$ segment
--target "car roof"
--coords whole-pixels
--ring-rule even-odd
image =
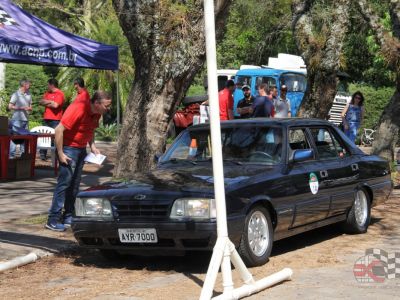
[[[244,126],[251,125],[256,126],[285,127],[285,128],[294,126],[292,127],[303,126],[301,127],[323,126],[336,127],[336,125],[326,120],[321,119],[309,118],[261,118],[239,119],[221,122],[221,128],[228,128]],[[188,127],[187,130],[191,131],[202,130],[209,130],[211,124],[207,123],[203,123]],[[356,145],[348,141],[344,141],[347,145],[350,150],[353,154],[364,154]],[[341,135],[342,139],[346,139],[345,135],[341,131],[337,129],[336,131]]]
[[[248,119],[238,119],[227,121],[221,122],[221,127],[223,128],[235,126],[257,125],[276,126],[286,126],[284,127],[293,126],[305,126],[328,125],[330,126],[335,125],[325,120],[320,119],[306,118],[252,118]],[[189,128],[198,129],[203,129],[209,128],[209,123],[204,123],[202,124],[195,125]]]

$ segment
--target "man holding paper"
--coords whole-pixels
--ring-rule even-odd
[[[94,143],[94,131],[98,127],[100,116],[110,110],[111,106],[111,97],[107,92],[97,91],[89,101],[75,101],[66,110],[59,124],[55,129],[55,143],[60,164],[59,174],[56,186],[54,192],[51,206],[49,210],[48,220],[45,227],[54,231],[63,231],[71,225],[72,216],[76,197],[79,190],[81,175],[86,155],[86,147],[88,143],[92,153],[99,156],[100,152],[96,147]],[[64,207],[64,212],[61,211]]]

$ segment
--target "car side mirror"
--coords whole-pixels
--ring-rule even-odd
[[[313,149],[298,149],[293,151],[291,162],[292,161],[293,163],[306,161],[312,159],[313,159],[314,155]]]

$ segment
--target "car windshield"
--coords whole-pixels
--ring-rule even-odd
[[[282,129],[278,127],[241,126],[230,128],[222,128],[221,131],[223,158],[225,162],[231,161],[237,164],[247,163],[276,164],[281,161],[282,143]],[[206,129],[191,128],[186,131],[173,143],[169,149],[161,159],[159,163],[174,162],[188,162],[194,164],[202,162],[211,161],[211,140],[210,131]]]

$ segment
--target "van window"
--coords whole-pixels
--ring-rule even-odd
[[[276,80],[272,77],[257,77],[256,80],[256,90],[258,90],[259,85],[263,83],[265,83],[269,86],[267,87],[270,88],[274,86],[276,86]]]
[[[281,75],[280,82],[281,86],[285,84],[288,88],[288,92],[305,92],[307,83],[306,78],[305,76],[301,74],[290,73],[286,73]]]
[[[243,88],[242,87],[242,86],[247,85],[251,86],[251,76],[237,76],[236,88],[239,89]]]

